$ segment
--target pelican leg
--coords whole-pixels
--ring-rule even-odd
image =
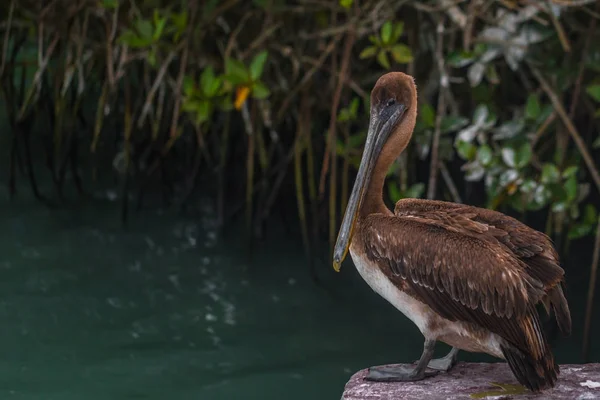
[[[406,381],[417,381],[437,374],[437,371],[432,372],[426,371],[427,366],[433,356],[435,344],[435,340],[426,339],[424,345],[424,349],[420,359],[415,367],[393,366],[383,366],[371,367],[365,379],[367,380],[383,382]]]
[[[431,360],[428,365],[428,368],[439,371],[449,371],[455,365],[456,365],[458,353],[459,353],[459,349],[453,346],[448,354],[442,358],[434,359]]]

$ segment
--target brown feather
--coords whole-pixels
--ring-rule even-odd
[[[442,202],[419,201],[414,209],[406,206],[407,200],[396,204],[395,215],[371,214],[363,220],[358,234],[369,259],[373,260],[396,285],[409,287],[412,294],[442,317],[451,321],[460,321],[482,327],[500,336],[505,342],[501,347],[507,361],[520,382],[535,390],[541,390],[554,385],[559,370],[543,332],[535,305],[549,303],[553,309],[562,332],[570,332],[571,323],[568,306],[560,285],[564,272],[560,267],[551,242],[544,236],[532,234],[531,240],[538,243],[528,243],[524,236],[534,231],[517,221],[499,217],[478,208],[451,204],[444,210]]]
[[[395,265],[401,258],[403,262],[402,268],[408,270],[405,274],[413,284],[425,287],[436,287],[452,299],[470,308],[481,307],[488,314],[495,313],[501,317],[509,317],[513,314],[522,315],[530,300],[536,303],[543,294],[540,290],[540,285],[526,274],[521,262],[502,247],[492,246],[489,242],[480,238],[446,229],[444,225],[437,220],[407,217],[391,217],[380,215],[371,215],[361,223],[362,227],[358,234],[362,236],[369,258],[376,260],[383,259],[392,260]],[[428,273],[428,265],[436,265],[437,274]],[[458,281],[465,285],[463,289],[458,285]],[[516,300],[509,303],[508,298]]]
[[[397,284],[402,275],[408,276],[406,281],[415,296],[443,317],[451,321],[461,321],[477,325],[499,335],[511,346],[523,353],[541,360],[541,356],[552,357],[551,353],[544,350],[547,344],[540,326],[539,319],[535,306],[545,295],[542,284],[528,275],[522,262],[504,247],[468,233],[470,229],[446,229],[440,218],[436,219],[378,215],[374,214],[365,218],[358,234],[365,247],[367,258],[379,262],[378,266]],[[436,265],[438,274],[428,272],[428,265]],[[404,273],[399,275],[395,273],[401,263]],[[388,269],[391,264],[397,267]]]
[[[397,216],[408,216],[443,221],[452,226],[452,231],[458,231],[468,234],[479,233],[479,238],[501,245],[521,261],[528,275],[540,284],[547,296],[542,303],[548,304],[553,311],[560,330],[564,335],[569,335],[571,331],[571,318],[569,308],[561,286],[564,281],[564,271],[560,266],[558,255],[550,238],[546,235],[533,229],[513,218],[496,211],[460,204],[433,200],[405,199],[397,202],[394,212]],[[508,303],[514,303],[513,293],[508,293]],[[487,225],[487,230],[481,227]]]
[[[562,334],[567,336],[571,334],[571,317],[570,312],[567,301],[564,295],[561,285],[557,285],[548,293],[549,302],[553,309],[558,326]]]

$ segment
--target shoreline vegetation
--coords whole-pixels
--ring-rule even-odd
[[[10,127],[0,134],[9,136],[9,191],[13,199],[17,194],[17,180],[26,180],[37,199],[51,207],[63,203],[65,185],[72,185],[82,196],[103,176],[111,176],[121,187],[120,216],[125,223],[132,208],[142,208],[145,193],[158,192],[168,206],[184,206],[197,191],[213,190],[220,224],[243,212],[249,239],[261,236],[278,203],[292,204],[296,220],[309,259],[313,259],[320,243],[334,241],[364,143],[368,121],[370,89],[378,77],[389,70],[400,70],[415,76],[420,98],[418,122],[411,145],[390,171],[384,194],[390,204],[404,197],[434,198],[483,206],[515,215],[551,236],[562,254],[568,254],[572,240],[595,238],[592,267],[571,272],[590,276],[583,345],[584,356],[588,351],[593,298],[600,247],[600,134],[600,2],[584,0],[494,1],[278,0],[141,1],[137,0],[5,0],[0,7],[0,88]],[[50,176],[54,190],[42,193],[37,183],[40,175]]]

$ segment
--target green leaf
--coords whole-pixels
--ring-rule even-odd
[[[216,77],[212,80],[211,84],[205,94],[209,97],[214,97],[217,95],[222,83],[221,77],[220,79]]]
[[[209,95],[210,90],[212,86],[215,76],[213,69],[209,66],[204,69],[201,75],[200,80],[200,84],[202,91],[205,95]]]
[[[114,9],[118,7],[119,5],[119,1],[117,0],[103,0],[102,3],[102,7],[106,8],[107,9]]]
[[[435,112],[430,104],[426,103],[425,102],[421,108],[419,115],[422,122],[425,126],[429,128],[433,128],[435,125]]]
[[[139,19],[135,21],[135,26],[136,30],[140,37],[149,42],[151,42],[153,37],[153,28],[152,24],[149,20],[143,19]]]
[[[456,51],[449,54],[446,61],[450,66],[456,68],[460,68],[470,64],[474,59],[474,57],[472,53],[464,51]]]
[[[226,79],[231,83],[235,85],[246,83],[249,79],[249,75],[244,64],[236,60],[232,59],[227,59],[225,65],[225,71]]]
[[[571,166],[567,168],[562,172],[562,177],[565,178],[576,175],[576,174],[578,171],[578,167],[576,166]]]
[[[477,158],[479,161],[483,166],[487,166],[491,163],[493,158],[493,154],[492,150],[489,146],[484,144],[484,145],[480,146],[478,150],[477,151]]]
[[[517,211],[524,214],[527,204],[523,199],[521,195],[513,193],[514,194],[509,194],[509,196],[506,202],[511,207]]]
[[[535,181],[531,179],[524,179],[523,183],[520,185],[519,190],[523,193],[530,194],[528,193],[533,193],[534,191],[537,187],[537,185]]]
[[[338,138],[336,142],[336,154],[339,156],[344,156],[346,152],[345,145],[343,141],[339,138]]]
[[[410,63],[413,59],[411,49],[407,46],[403,44],[395,44],[391,49],[391,54],[395,61],[401,64]]]
[[[543,104],[545,105],[541,105],[541,111],[539,116],[538,117],[536,122],[540,124],[546,120],[550,117],[550,114],[554,112],[554,109],[552,105],[548,104]]]
[[[413,184],[410,188],[407,189],[404,197],[407,198],[420,198],[424,192],[425,188],[425,184],[421,182]]]
[[[194,113],[198,112],[197,111],[200,106],[200,101],[188,99],[186,98],[183,103],[182,105],[182,109],[187,112]]]
[[[380,39],[377,36],[373,35],[369,35],[369,37],[368,38],[371,43],[377,46],[379,46],[381,43]]]
[[[516,165],[518,168],[522,168],[528,165],[532,157],[532,151],[530,143],[524,143],[517,149],[516,154]]]
[[[472,182],[479,181],[485,176],[485,170],[483,166],[476,160],[463,165],[462,170],[467,171],[464,176],[464,180]]]
[[[568,195],[564,186],[560,184],[556,183],[557,184],[548,184],[544,186],[547,187],[550,192],[552,197],[552,201],[556,203],[561,202],[566,202],[568,198]]]
[[[525,125],[523,120],[518,119],[516,120],[512,120],[504,123],[494,130],[494,134],[491,136],[495,140],[505,140],[513,138],[520,134]]]
[[[564,185],[564,188],[567,194],[569,202],[571,202],[576,199],[577,193],[577,180],[575,176],[570,176],[566,181]]]
[[[402,22],[398,22],[400,23],[395,24],[393,31],[392,38],[395,43],[401,36],[403,32],[404,27],[404,23]]]
[[[346,122],[350,120],[350,114],[348,110],[346,109],[341,109],[338,114],[337,120],[339,121],[337,122]]]
[[[154,41],[157,41],[161,36],[164,30],[165,24],[166,26],[167,18],[165,17],[161,17],[158,10],[154,10],[153,16],[154,26],[154,31],[152,36]]]
[[[139,36],[138,34],[131,30],[125,30],[121,35],[118,40],[119,43],[125,44],[130,47],[135,48],[143,48],[148,47],[151,43],[151,39],[146,39]]]
[[[366,134],[363,132],[361,133],[349,136],[348,141],[348,147],[352,149],[355,149],[360,147],[363,143],[365,139]]]
[[[381,39],[384,44],[389,44],[392,36],[392,31],[393,29],[392,24],[389,20],[383,24],[383,25],[381,29],[381,33],[380,35]]]
[[[498,185],[503,188],[507,187],[511,184],[516,182],[519,178],[519,174],[517,170],[513,169],[507,169],[499,176]]]
[[[359,105],[359,99],[358,97],[354,97],[351,102],[349,106],[340,110],[337,120],[340,122],[345,122],[350,121],[356,119],[357,114]]]
[[[199,123],[207,121],[209,119],[211,112],[211,102],[206,100],[198,102],[197,115],[196,122]]]
[[[503,148],[502,148],[501,152],[502,158],[505,164],[510,167],[512,168],[516,167],[517,164],[516,159],[516,152],[513,148],[507,147]]]
[[[587,235],[591,232],[592,228],[590,225],[582,224],[575,224],[568,230],[568,234],[567,235],[570,240],[578,239]]]
[[[179,33],[180,34],[184,32],[187,26],[188,20],[188,13],[184,11],[185,12],[177,13],[172,13],[171,18],[172,22],[176,29],[177,33]]]
[[[350,115],[353,117],[356,117],[358,112],[359,103],[359,99],[358,97],[354,97],[352,101],[349,108]]]
[[[550,200],[552,195],[551,191],[547,187],[543,185],[539,185],[535,190],[533,200],[533,202],[535,205],[534,209],[539,209],[546,206]]]
[[[362,51],[359,56],[360,59],[370,58],[374,56],[377,52],[378,48],[374,46],[369,46]]]
[[[476,43],[473,50],[473,55],[476,56],[480,56],[488,50],[488,45],[484,43]]]
[[[252,97],[256,98],[257,99],[262,99],[267,98],[270,94],[270,92],[268,88],[261,82],[256,82],[253,87],[252,92]]]
[[[377,56],[377,59],[380,64],[380,65],[389,70],[390,69],[390,65],[389,60],[387,56],[387,54],[384,50],[380,50]]]
[[[560,172],[558,168],[553,164],[547,163],[545,163],[542,169],[541,182],[545,184],[552,183],[557,183],[560,179]]]
[[[268,52],[265,50],[256,55],[253,59],[250,65],[250,73],[252,80],[258,80],[262,74],[266,60],[267,60]]]
[[[397,202],[401,197],[400,191],[397,182],[393,181],[389,181],[387,185],[388,190],[388,194],[392,202]]]
[[[154,48],[153,48],[148,52],[147,59],[148,63],[152,66],[155,67],[157,64],[156,52]]]
[[[600,84],[595,84],[587,86],[586,91],[595,101],[600,102]]]
[[[463,141],[458,141],[455,146],[456,146],[457,151],[461,158],[468,161],[472,160],[475,157],[477,150],[476,146],[471,143]]]
[[[541,109],[537,95],[533,94],[530,94],[529,96],[526,104],[525,115],[527,119],[533,120],[537,119],[540,114],[541,110]]]
[[[584,215],[583,220],[585,224],[591,225],[595,224],[598,222],[597,217],[598,219],[598,214],[596,208],[591,204],[587,204],[584,211]]]
[[[479,104],[475,109],[473,115],[473,124],[476,125],[480,126],[484,125],[489,115],[489,110],[486,104]]]
[[[339,0],[339,4],[344,8],[348,10],[353,4],[353,0]]]
[[[468,125],[469,121],[467,118],[460,116],[447,116],[442,119],[440,129],[443,134],[456,131]]]
[[[195,89],[195,83],[193,78],[188,75],[186,75],[183,80],[183,90],[186,96],[191,96],[193,93]]]
[[[269,2],[266,0],[253,0],[253,3],[258,7],[264,9],[267,7]]]
[[[600,136],[598,136],[594,142],[593,142],[592,146],[595,150],[596,149],[600,148]]]

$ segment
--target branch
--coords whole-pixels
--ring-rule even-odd
[[[12,22],[15,3],[15,0],[12,0],[10,6],[6,29],[5,34],[3,47],[2,58],[0,68],[0,78],[2,77],[4,72],[6,60],[7,53],[8,53],[10,33]]]
[[[336,90],[334,94],[333,101],[330,112],[330,119],[328,136],[321,173],[321,177],[320,181],[319,190],[320,197],[323,196],[325,189],[325,178],[328,172],[329,166],[329,160],[332,147],[334,144],[336,136],[335,132],[336,128],[337,112],[343,87],[345,82],[350,60],[351,53],[355,40],[355,31],[351,30],[348,34],[342,60],[341,69]]]
[[[449,86],[448,77],[445,68],[443,50],[444,26],[444,16],[438,21],[437,28],[437,32],[436,55],[437,63],[440,74],[440,81],[436,114],[435,129],[432,140],[431,151],[430,173],[428,185],[427,198],[432,200],[435,196],[439,159],[438,154],[439,146],[439,142],[441,134],[441,124],[445,108],[445,92]]]
[[[462,203],[462,200],[454,182],[444,162],[439,162],[439,166],[441,174],[446,184],[454,202],[457,203]]]
[[[18,120],[21,121],[25,115],[35,91],[37,94],[41,89],[41,79],[50,61],[52,55],[60,38],[57,33],[49,45],[45,57],[43,54],[43,25],[40,25],[38,59],[38,68],[34,76],[32,84],[23,103],[18,115]]]
[[[590,173],[598,191],[600,191],[600,174],[594,163],[594,161],[587,149],[583,140],[569,117],[558,96],[534,65],[528,64],[533,74],[540,83],[542,88],[551,101],[553,106],[573,139],[579,150]]]
[[[440,0],[440,5],[447,10],[445,10],[450,19],[462,29],[466,27],[467,22],[467,18],[460,8],[454,4],[453,0]]]
[[[185,43],[185,41],[182,41],[175,50],[171,51],[161,66],[158,72],[150,91],[147,96],[140,116],[138,120],[138,128],[141,128],[150,110],[156,93],[160,85],[161,84],[169,66],[177,53],[181,50]]]

